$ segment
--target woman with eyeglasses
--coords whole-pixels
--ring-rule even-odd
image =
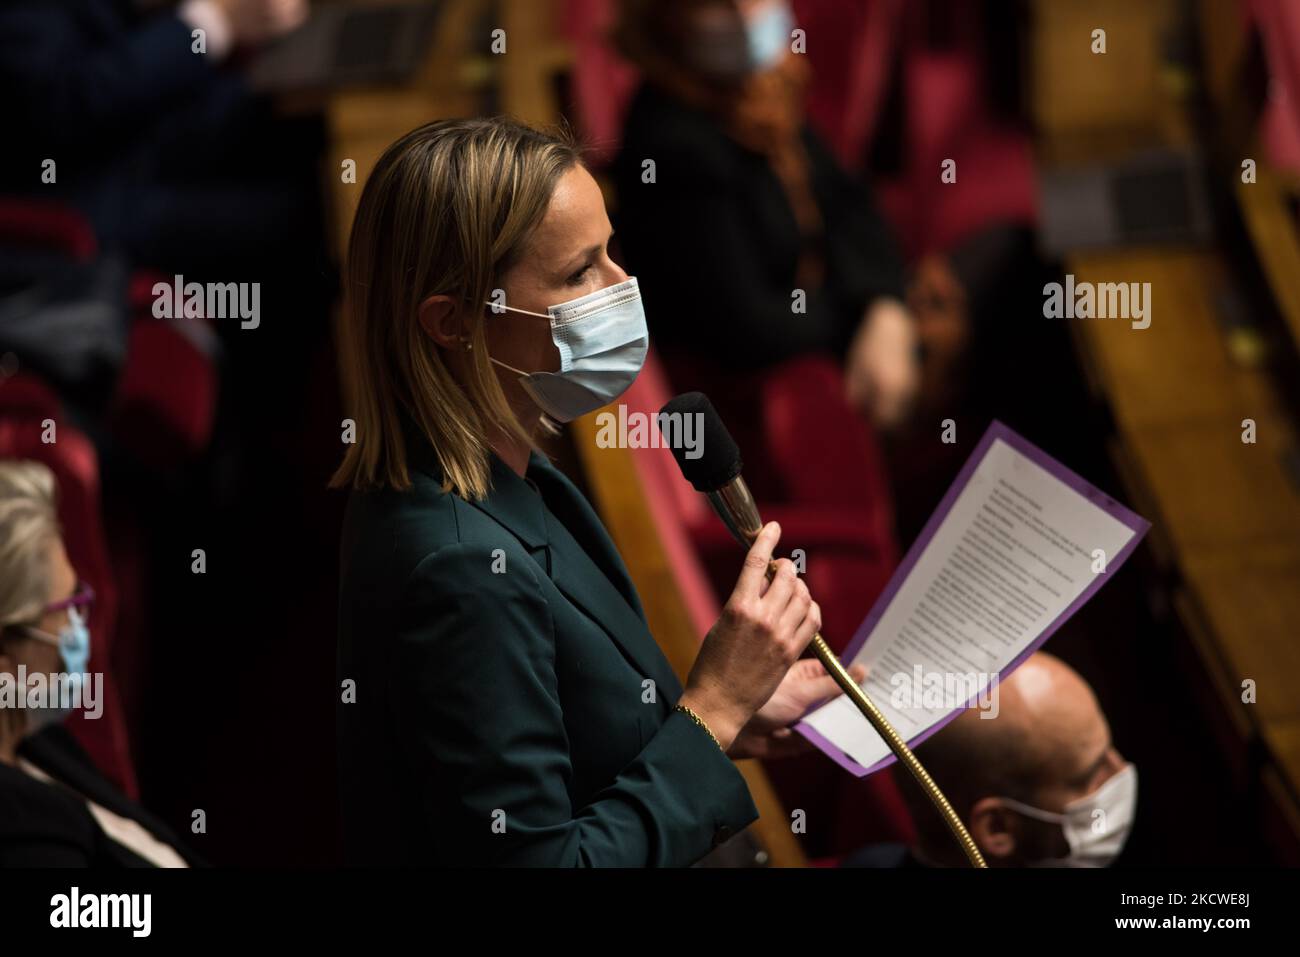
[[[71,709],[84,706],[93,716],[97,700],[89,671],[90,636],[86,623],[93,591],[78,580],[66,554],[57,523],[54,476],[38,462],[0,462],[0,866],[152,866],[185,867],[195,863],[167,827],[118,791],[96,768],[61,723]]]

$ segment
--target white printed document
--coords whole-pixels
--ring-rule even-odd
[[[841,658],[846,664],[861,662],[870,670],[863,689],[912,748],[967,708],[990,700],[997,681],[1007,676],[1085,602],[1125,562],[1150,525],[1001,424],[992,423]],[[846,696],[841,696],[806,715],[795,728],[844,767],[861,777],[887,765],[895,758],[885,742]]]

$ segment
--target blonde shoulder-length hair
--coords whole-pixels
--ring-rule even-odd
[[[404,416],[432,446],[442,470],[443,488],[470,500],[485,497],[490,487],[488,436],[496,432],[533,444],[510,408],[486,356],[483,329],[487,304],[500,276],[518,260],[531,233],[543,219],[559,178],[581,162],[581,152],[567,129],[548,134],[505,118],[436,121],[411,131],[387,148],[365,184],[352,227],[344,276],[345,298],[340,339],[343,382],[356,436],[330,483],[332,487],[409,489],[410,483],[403,426]],[[455,379],[418,321],[419,303],[440,293],[465,304],[470,350],[465,382]]]
[[[0,630],[16,625],[31,623],[38,619],[49,598],[50,580],[49,545],[61,536],[57,514],[56,481],[49,468],[37,461],[0,461]]]

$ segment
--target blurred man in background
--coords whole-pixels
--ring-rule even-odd
[[[917,755],[947,795],[990,867],[1039,866],[1097,867],[1110,865],[1121,852],[1133,824],[1137,798],[1137,769],[1114,748],[1107,721],[1090,687],[1076,671],[1054,656],[1038,651],[996,687],[997,712],[969,708],[917,749]],[[907,775],[898,774],[919,836],[914,846],[875,844],[850,855],[840,863],[846,867],[962,867],[969,863],[932,803]]]

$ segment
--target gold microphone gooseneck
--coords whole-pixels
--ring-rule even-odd
[[[852,677],[819,633],[813,637],[811,644],[816,656],[843,691],[853,702],[921,787],[945,821],[973,867],[986,868],[987,864],[964,824],[940,789],[893,726]],[[714,509],[738,541],[748,548],[760,532],[762,525],[755,502],[742,478],[738,475],[720,489],[706,493]],[[775,569],[775,561],[768,568],[769,580]]]

